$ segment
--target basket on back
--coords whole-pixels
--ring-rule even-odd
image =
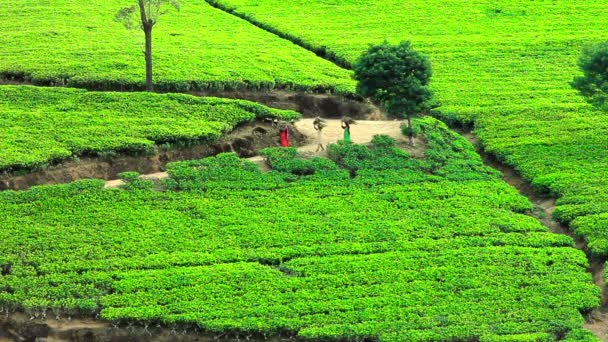
[[[323,119],[319,117],[316,117],[313,122],[313,126],[317,127],[318,129],[322,129],[326,127],[327,126],[327,122]]]

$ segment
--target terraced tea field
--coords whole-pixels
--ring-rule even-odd
[[[272,118],[291,120],[299,117],[299,113],[273,109],[252,102],[214,98],[199,98],[187,95],[173,94],[162,95],[145,93],[88,92],[84,90],[17,86],[0,86],[0,171],[13,170],[30,170],[75,156],[92,155],[114,152],[133,154],[151,153],[158,144],[188,144],[213,142],[239,124],[257,119]]]
[[[585,103],[568,84],[578,74],[577,61],[584,45],[608,39],[608,32],[604,28],[608,23],[606,1],[525,1],[521,0],[481,1],[373,1],[335,1],[213,0],[214,4],[278,33],[289,37],[312,50],[326,50],[329,58],[348,66],[371,44],[387,40],[396,42],[407,39],[430,57],[434,71],[433,86],[442,105],[439,115],[446,120],[475,125],[476,133],[487,150],[518,170],[523,176],[541,189],[561,198],[556,217],[568,223],[588,241],[591,249],[597,255],[608,256],[608,235],[604,229],[608,223],[608,202],[603,194],[608,184],[608,117]]]
[[[440,341],[456,340],[515,341],[594,340],[590,333],[582,330],[583,313],[597,306],[599,289],[590,282],[585,255],[574,247],[571,238],[551,233],[534,218],[523,214],[531,208],[530,203],[500,179],[498,172],[484,166],[467,141],[430,118],[417,122],[425,128],[428,147],[426,159],[414,159],[390,145],[390,140],[376,139],[372,148],[340,144],[330,147],[330,159],[301,160],[290,149],[265,152],[275,170],[264,174],[254,165],[231,154],[170,165],[166,192],[150,190],[145,182],[132,183],[127,189],[102,189],[103,181],[83,181],[61,186],[42,186],[23,192],[0,192],[1,227],[0,266],[0,306],[22,309],[33,315],[101,314],[104,319],[127,322],[141,322],[194,327],[208,334],[252,336],[283,335],[319,340]]]
[[[212,158],[169,164],[169,176],[161,185],[134,179],[121,189],[104,189],[104,180],[83,180],[69,184],[0,193],[0,340],[5,320],[21,311],[42,322],[49,317],[94,317],[123,326],[159,327],[188,330],[211,338],[256,339],[277,338],[316,341],[605,341],[605,332],[582,329],[601,305],[601,288],[594,285],[587,257],[569,236],[553,234],[532,214],[532,204],[486,165],[470,144],[436,119],[426,117],[415,122],[423,134],[415,158],[385,137],[376,137],[370,147],[340,143],[330,146],[327,157],[302,158],[294,148],[262,150],[271,172],[262,172],[256,165],[225,153]],[[350,66],[371,43],[409,41],[430,57],[434,71],[432,86],[442,105],[434,115],[448,123],[472,126],[484,149],[515,169],[540,192],[558,198],[554,216],[586,240],[589,252],[602,260],[608,256],[608,156],[608,117],[585,103],[568,84],[578,73],[576,62],[583,45],[608,39],[606,1],[524,0],[471,1],[325,0],[182,0],[181,12],[164,14],[154,32],[155,86],[159,91],[186,92],[243,91],[270,96],[281,90],[352,95],[355,87]],[[174,94],[119,92],[144,89],[143,33],[127,30],[112,18],[130,1],[0,1],[0,81],[38,85],[0,85],[0,172],[21,173],[78,156],[147,153],[162,144],[188,145],[212,142],[244,122],[265,118],[294,119],[301,115],[245,101]],[[45,88],[40,85],[115,91],[98,92],[67,88]]]
[[[354,83],[350,78],[350,72],[316,56],[312,53],[212,7],[203,1],[183,0],[180,13],[166,13],[153,31],[156,89],[165,91],[218,90],[245,88],[255,90],[264,90],[272,88],[306,90],[349,92],[354,91]],[[139,29],[129,31],[113,20],[118,10],[130,4],[126,0],[84,1],[57,0],[51,3],[31,0],[7,0],[0,3],[0,53],[0,76],[23,78],[39,85],[64,85],[94,89],[119,90],[144,89],[143,33]]]

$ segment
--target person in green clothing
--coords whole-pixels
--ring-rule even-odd
[[[351,138],[350,125],[356,123],[352,119],[348,117],[345,117],[342,119],[341,126],[344,131],[344,141],[347,142],[352,142]]]

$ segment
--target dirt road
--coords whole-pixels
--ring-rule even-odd
[[[351,125],[351,137],[353,142],[359,144],[365,144],[370,142],[374,135],[381,134],[388,135],[396,139],[400,142],[405,142],[406,138],[402,134],[400,128],[400,122],[395,120],[387,121],[372,121],[358,120],[357,124]],[[317,133],[314,129],[313,124],[314,119],[302,119],[295,123],[295,128],[300,132],[309,138],[309,144],[299,147],[299,152],[314,152],[317,147]],[[343,139],[343,131],[340,120],[334,120],[326,119],[327,126],[323,130],[323,140],[325,145],[333,143]]]

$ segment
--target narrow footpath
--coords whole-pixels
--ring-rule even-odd
[[[365,144],[370,143],[374,135],[381,134],[388,135],[396,139],[398,144],[403,145],[406,143],[406,138],[402,135],[399,122],[395,120],[380,120],[376,121],[368,120],[357,120],[356,124],[351,126],[352,139],[354,143]],[[306,118],[296,122],[294,128],[299,132],[307,137],[305,144],[298,147],[298,151],[303,155],[307,157],[314,156],[326,156],[326,151],[322,151],[316,152],[317,146],[316,138],[317,134],[313,127],[313,123],[314,119]],[[339,140],[343,139],[343,131],[341,127],[341,120],[337,119],[325,119],[327,126],[323,131],[323,138],[325,145],[335,143]],[[142,179],[157,181],[168,178],[167,172],[160,172],[141,176]],[[106,181],[105,188],[115,188],[125,184],[121,179]],[[261,156],[255,156],[247,159],[258,164],[261,168],[265,168],[265,162]],[[418,151],[411,151],[415,154]]]

